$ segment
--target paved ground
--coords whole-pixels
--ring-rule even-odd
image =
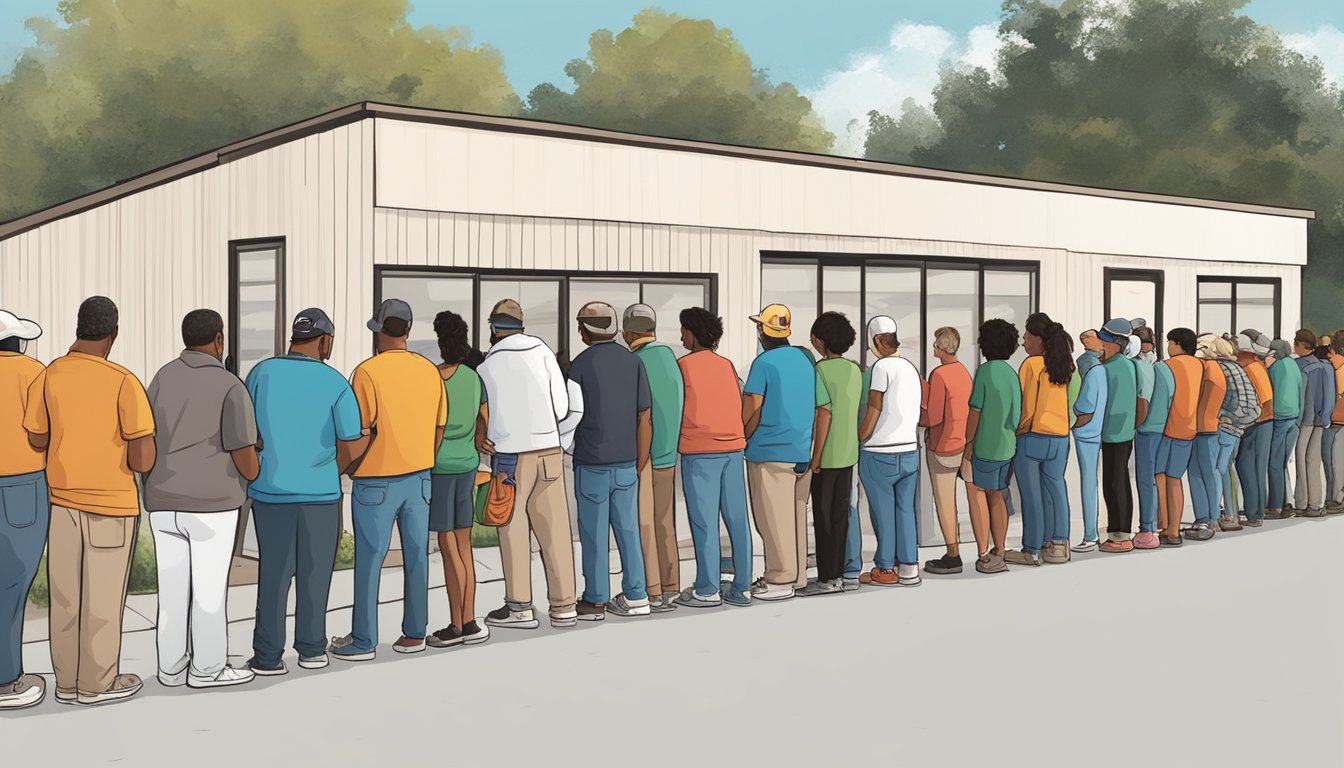
[[[0,718],[0,735],[15,765],[309,765],[402,764],[710,765],[746,761],[768,765],[972,764],[980,757],[1004,765],[1344,765],[1344,616],[1337,587],[1344,581],[1344,518],[1280,523],[1172,551],[1082,557],[1069,566],[927,580],[919,589],[869,589],[844,596],[607,622],[569,630],[503,631],[483,646],[399,658],[384,644],[376,662],[288,676],[221,692],[167,691],[151,681],[139,698],[101,708],[66,708],[53,703]],[[126,670],[153,675],[152,631],[127,635]],[[383,639],[395,639],[401,608],[393,602],[382,608]],[[250,623],[232,623],[233,650],[242,655],[250,643]],[[481,613],[499,603],[502,584],[481,586]],[[432,622],[441,626],[447,611],[441,591],[432,597]],[[349,610],[336,610],[329,625],[333,633],[347,629]],[[29,647],[34,665],[46,651],[40,643]]]

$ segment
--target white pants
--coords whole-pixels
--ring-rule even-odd
[[[156,511],[149,514],[156,549],[158,586],[157,642],[160,675],[172,678],[189,670],[191,677],[211,679],[226,667],[228,654],[226,602],[239,511],[210,513]]]

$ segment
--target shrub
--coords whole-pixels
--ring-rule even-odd
[[[42,555],[38,569],[28,594],[28,599],[33,605],[45,608],[49,607],[50,599],[49,586],[47,570],[47,555],[45,550]]]
[[[342,531],[341,537],[339,541],[336,556],[334,570],[338,571],[351,569],[354,565],[354,539],[352,533],[348,531]]]
[[[471,535],[471,543],[473,547],[483,548],[490,547],[497,547],[499,544],[499,533],[498,528],[473,524]]]
[[[128,594],[150,594],[157,592],[157,569],[153,536],[149,529],[147,517],[142,517],[136,537],[128,587]]]

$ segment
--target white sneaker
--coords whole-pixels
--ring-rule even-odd
[[[1071,551],[1075,553],[1086,553],[1096,551],[1098,548],[1098,542],[1094,540],[1085,540],[1080,543],[1071,547]]]
[[[330,663],[329,656],[325,653],[308,657],[300,656],[298,663],[301,669],[314,670],[326,668]]]
[[[507,602],[504,606],[488,613],[485,620],[488,625],[505,628],[526,629],[537,629],[539,624],[532,605],[528,604],[524,607],[517,604]]]
[[[187,685],[194,689],[203,689],[234,686],[245,684],[252,681],[255,677],[255,673],[250,669],[240,669],[227,666],[212,678],[206,678],[189,675]]]
[[[289,670],[287,665],[282,659],[277,666],[272,668],[265,667],[254,664],[254,660],[248,662],[247,667],[256,675],[260,677],[275,677],[287,675]]]
[[[615,596],[607,605],[607,611],[613,615],[620,617],[648,616],[651,612],[648,598],[638,600],[630,600],[622,593]]]
[[[761,579],[752,586],[751,594],[753,598],[765,601],[780,601],[790,599],[795,596],[795,590],[792,584],[777,585],[768,583]]]
[[[186,668],[177,674],[168,674],[161,670],[157,674],[158,681],[162,686],[171,688],[180,687],[186,684],[188,674]]]
[[[46,686],[44,679],[37,675],[27,674],[21,676],[11,684],[0,686],[0,710],[21,709],[36,706],[45,698]]]
[[[679,594],[675,599],[676,603],[684,606],[695,608],[708,608],[720,606],[722,602],[721,594],[717,592],[710,596],[704,596],[695,592],[693,587],[688,587]]]
[[[903,587],[914,587],[918,586],[922,583],[918,565],[898,565],[897,571],[898,575],[898,586]]]

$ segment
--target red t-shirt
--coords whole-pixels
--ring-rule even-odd
[[[969,414],[969,401],[973,386],[972,376],[959,361],[938,366],[930,375],[928,382],[923,391],[920,426],[930,428],[926,448],[939,456],[948,456],[961,453],[965,450],[966,425]]]
[[[677,361],[684,381],[685,395],[678,452],[691,455],[725,453],[745,450],[746,444],[742,419],[742,401],[737,375],[731,361],[711,351],[704,350],[683,356]]]

